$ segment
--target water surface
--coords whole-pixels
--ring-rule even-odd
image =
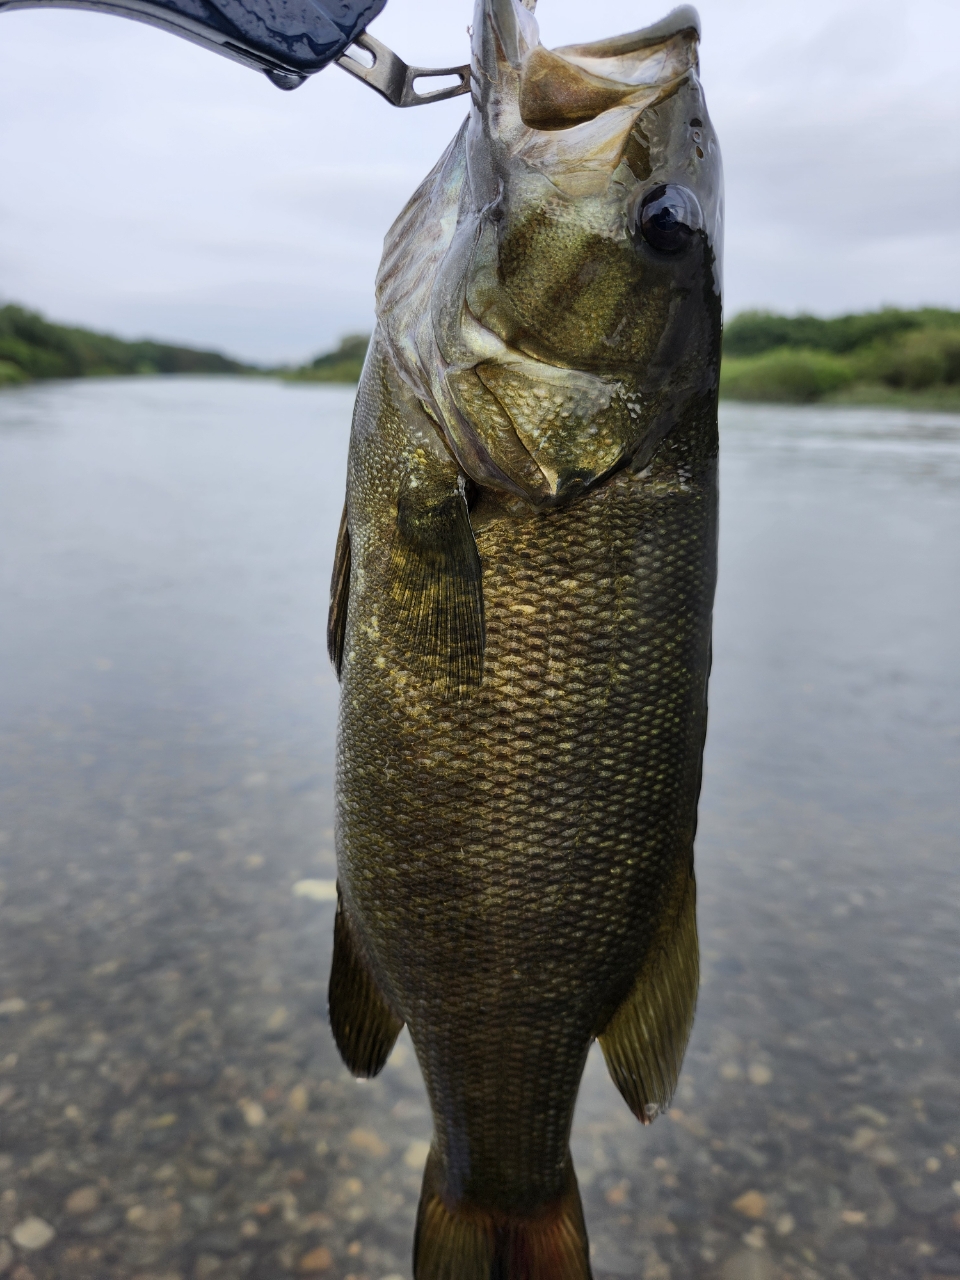
[[[379,1081],[357,1085],[342,1070],[324,1021],[332,906],[293,894],[300,880],[333,878],[332,767],[336,690],[323,650],[327,587],[341,503],[351,396],[344,390],[233,380],[147,380],[68,383],[3,392],[0,407],[0,1267],[21,1280],[272,1280],[287,1273],[367,1280],[406,1278],[429,1116],[406,1036]],[[932,1280],[960,1276],[960,964],[957,863],[960,796],[960,418],[884,411],[724,407],[722,541],[711,717],[697,850],[705,983],[677,1102],[668,1117],[641,1131],[591,1056],[573,1138],[598,1278],[661,1280]]]

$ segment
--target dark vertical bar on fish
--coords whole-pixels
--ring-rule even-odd
[[[551,51],[542,48],[531,8],[512,0],[479,0],[474,26],[472,109],[464,127],[388,233],[378,284],[378,324],[357,398],[330,629],[331,652],[342,678],[338,796],[339,919],[330,997],[332,1022],[344,1060],[359,1075],[382,1068],[402,1024],[408,1024],[432,1102],[435,1130],[420,1206],[415,1247],[416,1280],[580,1280],[589,1275],[588,1246],[568,1142],[579,1082],[590,1043],[599,1038],[615,1084],[643,1123],[670,1103],[692,1022],[698,982],[693,849],[704,737],[716,558],[717,391],[720,353],[721,166],[698,79],[696,12],[685,6],[654,27],[616,39]]]

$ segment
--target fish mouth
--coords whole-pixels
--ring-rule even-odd
[[[697,71],[700,24],[698,13],[691,5],[678,6],[659,22],[625,35],[548,50],[541,43],[532,8],[518,0],[480,0],[478,19],[484,28],[474,36],[475,101],[482,110],[492,97],[505,101],[514,95],[521,125],[537,131],[563,130],[592,120],[618,106],[644,107],[675,87],[689,71]]]

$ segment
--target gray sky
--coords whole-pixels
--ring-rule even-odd
[[[54,317],[133,336],[147,335],[219,347],[254,360],[299,360],[331,345],[341,333],[371,326],[373,279],[385,230],[465,114],[463,100],[399,112],[335,67],[290,94],[279,92],[258,74],[139,23],[89,13],[20,11],[0,14],[0,297],[24,302]],[[727,188],[726,314],[753,306],[832,313],[889,304],[960,306],[960,4],[955,0],[804,0],[702,0],[702,77],[724,153]],[[370,30],[414,64],[440,65],[465,61],[472,0],[393,0]],[[657,19],[671,6],[641,0],[543,0],[537,8],[545,44],[624,33]]]

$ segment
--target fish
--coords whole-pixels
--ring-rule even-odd
[[[434,1127],[414,1233],[415,1280],[582,1280],[590,1275],[588,1238],[568,1140],[581,1076],[594,1039],[625,1102],[644,1125],[670,1104],[693,1021],[699,978],[693,851],[705,736],[717,554],[717,402],[721,341],[722,173],[719,149],[698,78],[699,16],[688,5],[629,35],[550,50],[541,43],[532,0],[477,0],[472,32],[470,110],[463,127],[387,233],[377,284],[377,322],[357,392],[327,638],[341,686],[337,755],[338,898],[329,989],[329,1022],[343,1061],[360,1078],[381,1071],[403,1026],[408,1028],[429,1095]]]

